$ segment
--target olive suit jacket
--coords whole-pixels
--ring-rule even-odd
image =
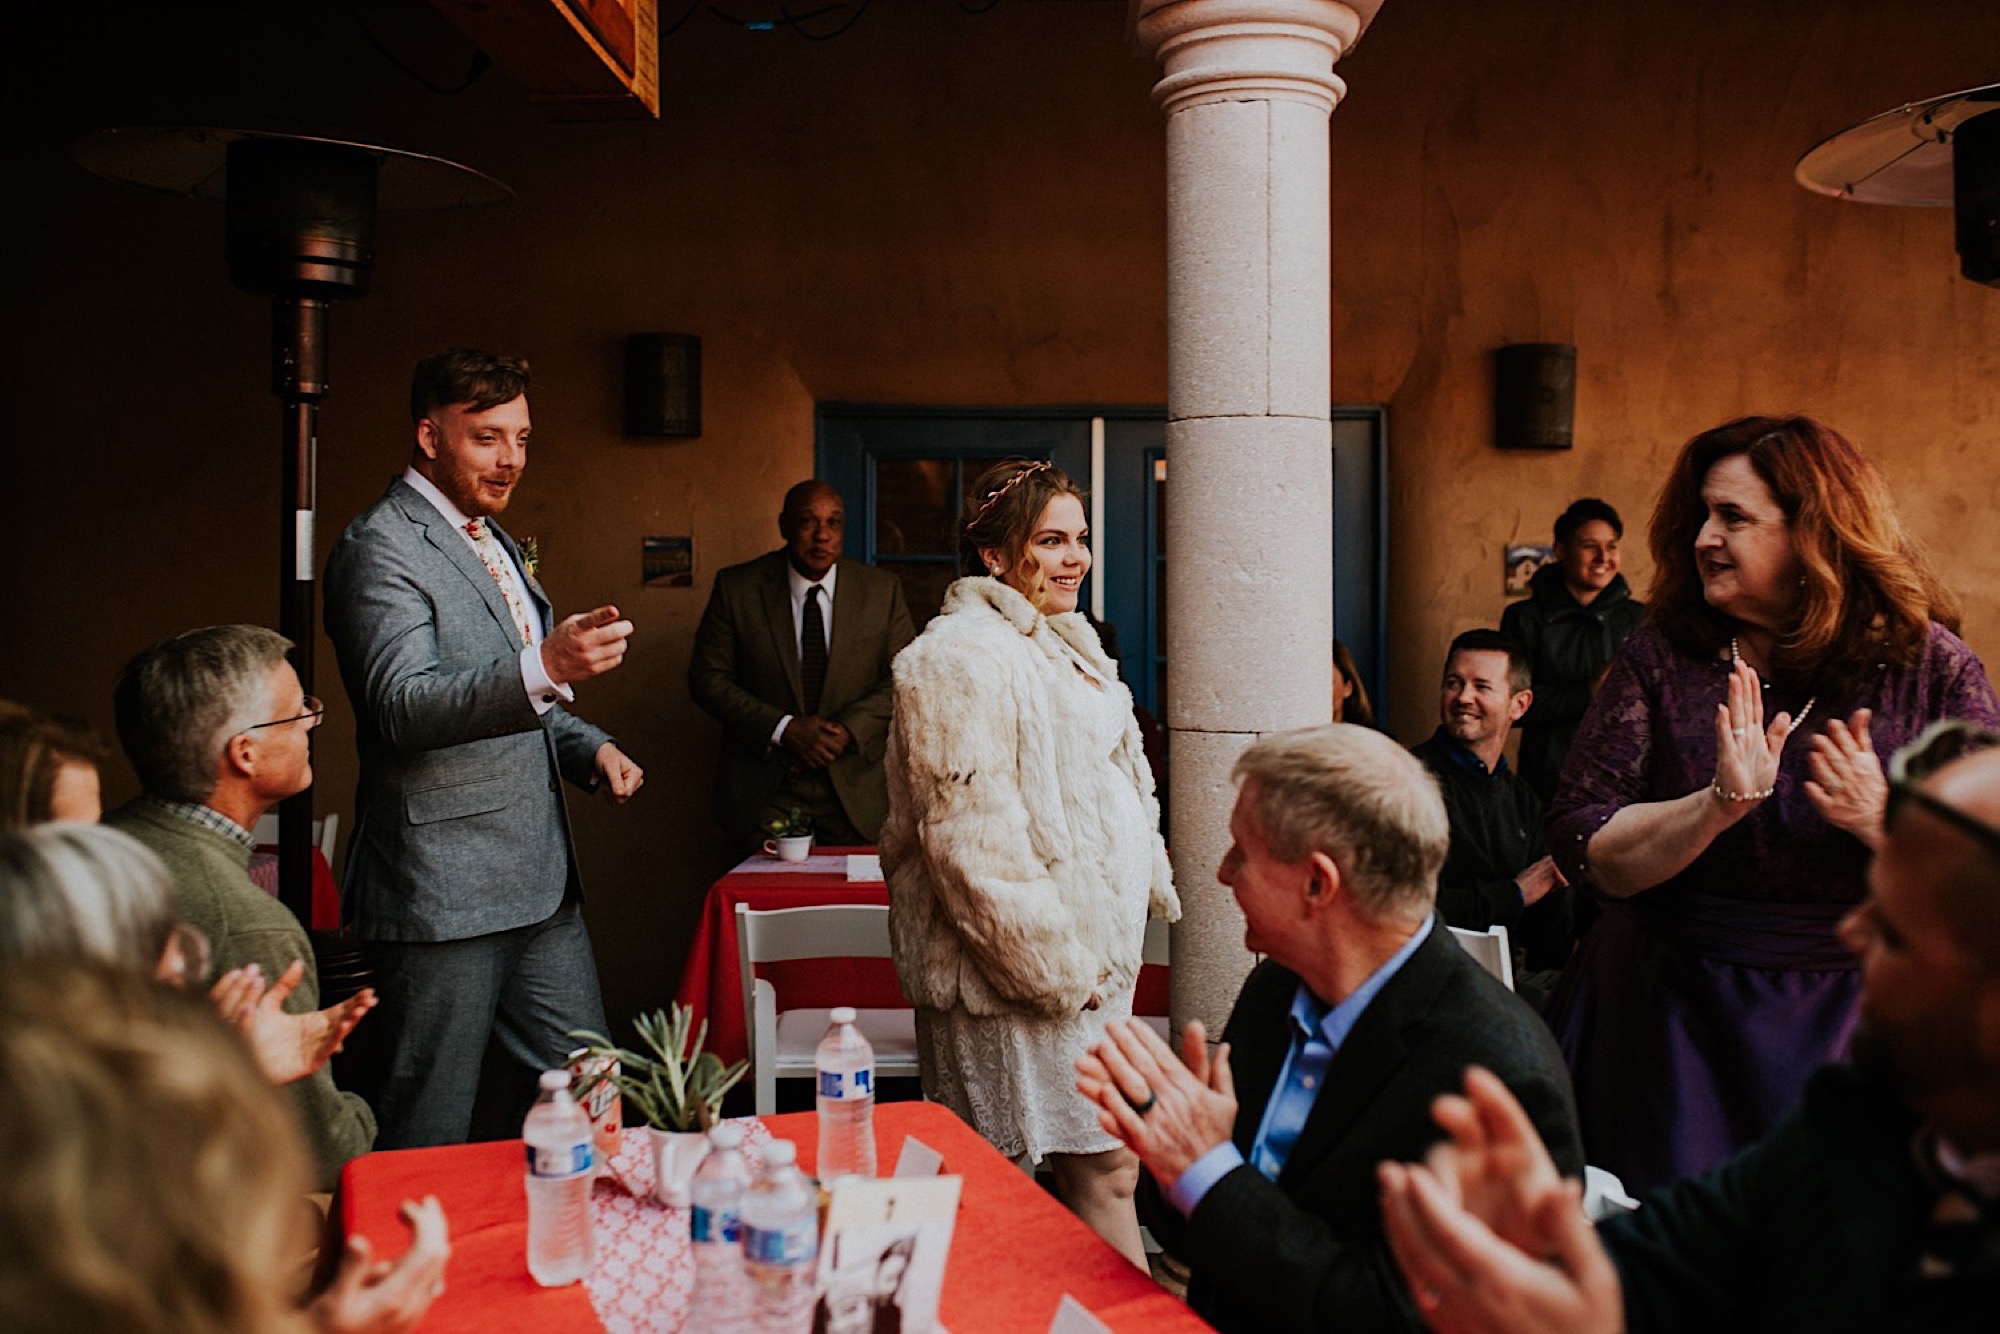
[[[784,780],[791,757],[770,738],[782,716],[806,714],[790,600],[787,553],[782,549],[720,571],[696,633],[688,680],[694,702],[724,724],[714,795],[714,817],[737,843],[755,840],[757,816]],[[876,838],[888,807],[882,768],[892,701],[891,661],[915,634],[899,578],[857,561],[843,559],[837,564],[825,679],[818,715],[847,727],[855,744],[829,766],[828,775],[849,821],[871,841]]]

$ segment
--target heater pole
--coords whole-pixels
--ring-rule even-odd
[[[314,297],[281,294],[273,298],[273,390],[282,401],[282,479],[280,503],[280,632],[293,642],[291,659],[306,694],[314,694],[314,640],[316,629],[315,535],[317,416],[320,398],[327,392],[327,301]],[[305,925],[312,924],[312,799],[310,788],[281,802],[278,809],[280,837],[279,876],[281,902]]]

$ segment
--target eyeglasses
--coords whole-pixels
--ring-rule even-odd
[[[316,723],[324,713],[325,705],[316,697],[308,695],[304,699],[305,712],[295,716],[252,725],[241,730],[246,732],[298,722],[310,719]]]
[[[1960,757],[2000,743],[2000,733],[1968,721],[1947,720],[1934,723],[1893,757],[1888,769],[1888,791],[1884,814],[1884,829],[1892,827],[1903,804],[1914,803],[1976,841],[1990,853],[2000,858],[2000,829],[1951,805],[1918,787],[1918,782]]]

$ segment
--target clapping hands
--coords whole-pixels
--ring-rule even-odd
[[[304,978],[305,961],[297,959],[267,987],[259,966],[253,963],[226,973],[209,989],[210,1000],[223,1020],[241,1032],[261,1072],[271,1083],[282,1085],[311,1076],[338,1050],[346,1037],[377,1002],[373,989],[364,989],[339,1004],[305,1014],[291,1014],[282,1007]]]
[[[1610,1334],[1623,1328],[1623,1301],[1617,1274],[1581,1208],[1578,1184],[1561,1178],[1525,1111],[1495,1075],[1475,1067],[1467,1072],[1464,1097],[1449,1094],[1434,1103],[1434,1117],[1449,1135],[1419,1164],[1383,1163],[1379,1170],[1383,1216],[1392,1251],[1429,1328],[1449,1334],[1499,1331],[1544,1334]]]

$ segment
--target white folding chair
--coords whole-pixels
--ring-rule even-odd
[[[1453,937],[1475,960],[1511,991],[1514,987],[1513,965],[1507,930],[1503,925],[1493,925],[1484,932],[1455,927],[1449,928]]]
[[[331,813],[312,822],[312,838],[330,867],[332,866],[339,822],[337,813]],[[274,812],[267,812],[257,820],[253,833],[254,840],[260,845],[276,846],[280,837],[278,815]]]
[[[1142,956],[1143,965],[1168,966],[1170,959],[1169,942],[1170,938],[1169,923],[1158,919],[1149,919],[1146,924]],[[1171,1047],[1172,1043],[1169,1017],[1165,1015],[1135,1015],[1135,1018],[1153,1028]]]
[[[755,976],[755,964],[821,958],[891,958],[886,904],[830,904],[758,911],[736,904],[738,954],[745,1022],[750,1041],[756,1115],[774,1114],[778,1078],[813,1078],[815,1051],[829,1023],[827,1008],[781,1010],[773,984]],[[857,1009],[857,1026],[875,1050],[875,1076],[916,1076],[919,1072],[912,1008]]]

